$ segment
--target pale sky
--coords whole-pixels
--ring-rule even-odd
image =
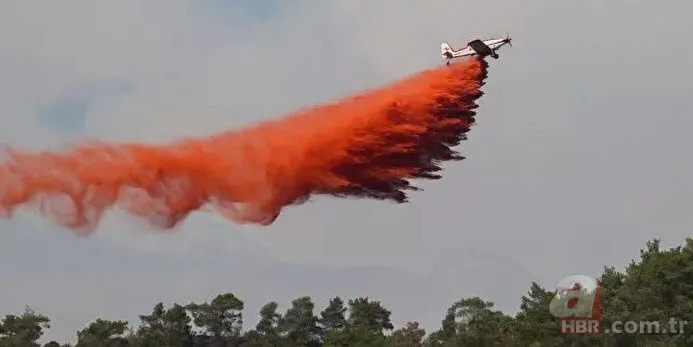
[[[0,314],[20,313],[26,304],[54,320],[44,340],[74,341],[76,331],[97,318],[126,319],[137,325],[137,315],[149,313],[154,305],[206,300],[229,290],[246,302],[246,328],[254,327],[261,304],[277,299],[283,311],[294,297],[311,295],[321,311],[329,298],[367,296],[384,301],[396,326],[415,319],[430,330],[438,328],[448,306],[461,298],[479,294],[510,314],[516,311],[532,280],[552,289],[562,277],[573,274],[599,275],[603,263],[624,267],[651,237],[661,237],[665,246],[681,244],[693,226],[693,164],[686,149],[692,147],[693,120],[688,103],[693,87],[693,50],[689,45],[691,3],[684,2],[584,1],[291,1],[73,1],[49,2],[9,0],[0,4],[0,143],[28,149],[58,149],[85,138],[152,143],[206,135],[246,125],[397,80],[423,69],[442,64],[439,48],[444,39],[457,47],[472,39],[511,34],[514,47],[502,47],[499,60],[492,59],[475,126],[461,147],[467,160],[445,165],[442,180],[420,183],[426,190],[412,193],[410,204],[319,197],[301,206],[287,208],[270,227],[240,226],[208,213],[195,213],[177,230],[162,233],[116,210],[109,214],[96,233],[85,239],[52,224],[28,208],[11,220],[0,221]]]

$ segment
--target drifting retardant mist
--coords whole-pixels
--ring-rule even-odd
[[[369,91],[329,104],[314,107],[245,129],[227,132],[204,138],[186,139],[164,146],[133,144],[86,143],[66,153],[53,152],[29,153],[9,148],[0,168],[0,214],[7,219],[21,205],[34,205],[45,216],[71,229],[89,232],[95,229],[104,211],[116,204],[130,213],[147,218],[155,227],[173,228],[191,212],[204,208],[211,208],[237,223],[271,224],[285,206],[302,203],[315,194],[388,200],[400,203],[407,202],[406,191],[418,189],[410,183],[413,178],[438,179],[441,162],[464,159],[453,147],[461,143],[474,121],[476,101],[482,94],[480,90],[487,73],[487,63],[479,58],[421,72],[383,88]]]

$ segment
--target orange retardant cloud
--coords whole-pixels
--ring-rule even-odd
[[[161,146],[134,144],[85,143],[66,153],[52,152],[30,153],[8,147],[0,169],[0,215],[8,219],[19,205],[35,206],[45,216],[68,228],[90,232],[95,230],[104,211],[116,204],[130,213],[146,218],[155,226],[166,229],[174,227],[190,213],[203,208],[212,208],[234,222],[267,225],[275,220],[285,206],[302,203],[315,194],[388,200],[400,203],[407,202],[406,191],[418,189],[410,183],[415,178],[438,179],[443,161],[464,159],[453,147],[461,143],[474,121],[476,100],[483,94],[480,89],[487,74],[487,63],[479,59],[471,59],[460,63],[426,70],[385,87],[364,92],[333,103],[314,107],[244,129],[230,131],[203,138],[187,139]]]

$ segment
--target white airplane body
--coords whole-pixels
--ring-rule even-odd
[[[447,61],[446,64],[450,65],[450,60],[458,58],[477,56],[485,57],[486,56],[490,56],[496,59],[499,57],[496,51],[505,44],[512,46],[511,39],[508,35],[505,39],[489,39],[484,41],[477,39],[470,42],[463,48],[455,51],[446,41],[441,44],[441,53],[443,57]]]

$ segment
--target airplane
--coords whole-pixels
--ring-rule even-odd
[[[490,56],[497,60],[499,56],[496,52],[500,47],[506,44],[512,47],[511,39],[507,34],[505,39],[490,39],[482,41],[483,40],[477,39],[470,41],[463,49],[455,50],[446,42],[441,43],[441,53],[444,59],[446,59],[446,65],[450,65],[450,60],[453,59],[478,55],[478,56],[482,57]]]

